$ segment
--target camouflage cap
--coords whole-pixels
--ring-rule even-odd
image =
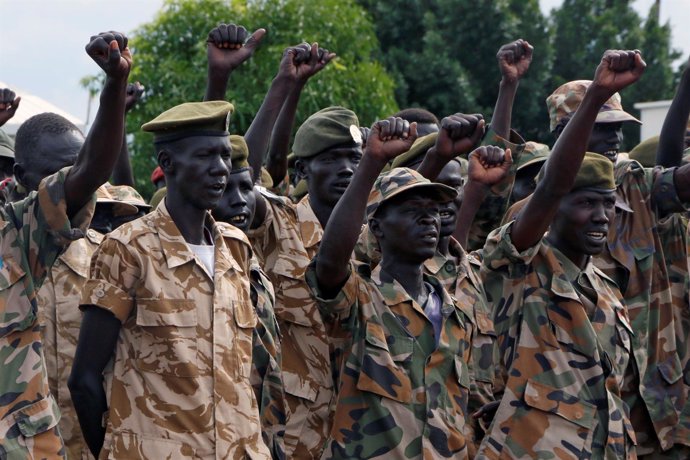
[[[4,130],[0,129],[0,157],[10,158],[15,159],[14,148],[14,143],[7,133]]]
[[[591,152],[587,152],[584,157],[582,164],[576,176],[575,182],[570,192],[580,189],[586,188],[601,191],[615,191],[616,187],[614,175],[614,164],[603,155]],[[542,168],[537,177],[537,182],[542,181],[546,169]]]
[[[659,136],[653,136],[640,143],[631,150],[628,155],[629,159],[638,161],[642,166],[650,168],[654,167],[656,164],[656,155],[659,142]]]
[[[108,204],[112,205],[113,214],[117,216],[124,216],[137,214],[142,210],[147,212],[151,208],[134,188],[124,185],[114,185],[107,183],[98,188],[96,193],[97,197],[97,205]]]
[[[234,105],[224,101],[208,101],[204,102],[193,102],[180,104],[162,113],[141,127],[143,131],[152,132],[154,136],[154,142],[170,142],[192,136],[227,136],[230,117],[234,110]]]
[[[339,106],[334,106],[319,111],[313,114],[300,126],[295,135],[293,146],[294,155],[298,158],[307,158],[335,148],[362,146],[362,138],[357,117],[353,111]]]
[[[434,146],[439,135],[438,131],[416,139],[408,151],[396,157],[391,164],[391,168],[405,167],[419,160],[421,161],[429,149]]]
[[[401,167],[392,169],[388,172],[379,176],[369,196],[366,210],[368,219],[372,218],[383,203],[404,192],[415,189],[420,190],[426,190],[437,195],[439,201],[445,202],[455,199],[458,193],[454,188],[439,183],[431,182],[413,169]]]
[[[520,156],[517,167],[517,172],[531,165],[541,163],[543,164],[547,159],[550,152],[550,148],[547,145],[530,141],[525,144],[524,152]]]
[[[550,119],[550,130],[553,131],[561,120],[566,116],[570,116],[577,110],[583,99],[587,89],[592,84],[591,80],[577,80],[563,84],[558,88],[546,99],[546,103]],[[596,123],[603,123],[624,122],[628,121],[642,124],[639,120],[623,110],[620,95],[616,92],[600,109],[596,119]]]
[[[232,170],[234,173],[249,167],[248,158],[248,147],[244,138],[239,135],[230,135],[229,139],[232,150],[231,156],[232,164]]]

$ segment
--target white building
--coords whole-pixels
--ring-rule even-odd
[[[671,104],[672,100],[663,100],[661,101],[657,101],[638,103],[634,103],[634,108],[640,110],[640,120],[642,124],[640,128],[640,140],[642,141],[660,134],[665,118]]]

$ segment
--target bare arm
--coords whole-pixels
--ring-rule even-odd
[[[491,121],[491,129],[500,136],[506,139],[510,139],[510,134],[512,111],[514,100],[520,80],[528,70],[532,60],[533,54],[533,47],[526,41],[521,38],[511,43],[502,46],[497,53],[497,58],[502,77],[499,88],[499,91]]]
[[[0,128],[15,115],[17,109],[18,109],[21,98],[15,95],[14,91],[13,91],[8,88],[3,88],[5,89],[0,89]]]
[[[671,167],[680,166],[685,146],[685,136],[687,128],[688,119],[690,116],[690,59],[682,74],[679,85],[663,124],[659,139],[659,143],[656,156],[656,164],[665,167]]]

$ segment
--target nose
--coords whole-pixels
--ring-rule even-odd
[[[595,207],[593,211],[591,221],[597,223],[608,223],[609,219],[606,208],[603,204],[600,204]]]
[[[357,162],[349,158],[342,158],[338,163],[338,176],[348,177],[353,176],[357,166]]]
[[[218,155],[214,159],[210,166],[210,170],[209,173],[214,176],[228,176],[230,171],[230,167],[229,160],[226,161],[222,156]]]

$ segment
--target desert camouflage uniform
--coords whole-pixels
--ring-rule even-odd
[[[274,310],[275,296],[272,284],[261,268],[256,258],[252,257],[250,269],[250,280],[251,298],[257,314],[259,321],[254,331],[251,382],[257,398],[264,442],[268,445],[274,460],[285,459],[284,444],[283,440],[285,428],[286,414],[284,388],[281,369],[282,358],[280,333]]]
[[[59,427],[69,459],[91,458],[91,454],[84,440],[67,384],[74,360],[82,316],[79,306],[83,286],[88,278],[91,256],[103,239],[103,235],[90,228],[86,233],[86,237],[72,242],[54,264],[37,295],[38,301],[39,320],[42,328],[42,337],[50,390],[57,403],[61,413]]]
[[[674,169],[644,169],[637,161],[619,159],[614,170],[617,188],[617,205],[615,221],[608,236],[608,242],[602,254],[593,259],[597,266],[616,282],[623,294],[635,334],[633,338],[633,349],[638,372],[624,387],[623,396],[631,411],[631,420],[637,434],[638,456],[671,448],[674,442],[675,429],[679,422],[679,413],[685,402],[681,365],[678,354],[671,288],[657,225],[659,217],[682,209],[675,190],[673,175]]]
[[[111,312],[123,323],[114,354],[114,363],[104,444],[99,458],[178,459],[243,458],[270,458],[270,454],[262,439],[257,402],[250,381],[253,330],[258,321],[251,303],[249,285],[250,247],[243,233],[233,227],[216,225],[208,214],[206,225],[212,231],[215,248],[215,269],[212,278],[181,236],[163,201],[151,214],[123,225],[108,235],[93,256],[90,275],[82,296],[82,305],[93,305]]]
[[[595,458],[635,458],[635,435],[628,417],[628,408],[620,397],[620,390],[631,361],[631,330],[621,296],[614,283],[590,262],[582,271],[545,241],[518,254],[509,237],[512,223],[493,231],[484,247],[482,273],[489,299],[494,305],[494,321],[502,358],[509,373],[503,397],[489,430],[481,445],[477,458],[513,458],[526,459],[549,458],[572,459]]]
[[[322,459],[368,458],[373,459],[414,459],[468,458],[468,447],[465,435],[466,414],[470,388],[470,377],[467,364],[470,357],[471,319],[451,298],[436,278],[424,275],[425,282],[430,283],[441,297],[443,322],[438,346],[435,339],[434,327],[419,305],[411,299],[399,283],[382,281],[379,266],[368,276],[368,266],[360,265],[362,273],[358,273],[353,261],[351,275],[336,297],[329,300],[319,299],[320,309],[342,357],[333,425]],[[315,296],[319,297],[313,265],[307,276]]]
[[[95,198],[69,221],[64,198],[64,181],[70,169],[66,168],[42,181],[38,192],[32,192],[23,200],[5,205],[2,210],[0,253],[0,458],[9,460],[32,458],[63,458],[66,454],[58,428],[59,412],[56,401],[50,393],[38,322],[36,293],[59,254],[70,241],[83,237],[94,210]]]
[[[287,458],[303,459],[320,457],[329,432],[332,416],[333,380],[328,337],[317,306],[311,295],[304,276],[311,259],[316,253],[323,234],[323,229],[310,206],[308,195],[295,206],[286,198],[264,193],[267,209],[266,217],[260,227],[248,233],[257,256],[273,285],[276,293],[275,313],[280,327],[283,357],[282,366],[287,416],[284,441]]]

